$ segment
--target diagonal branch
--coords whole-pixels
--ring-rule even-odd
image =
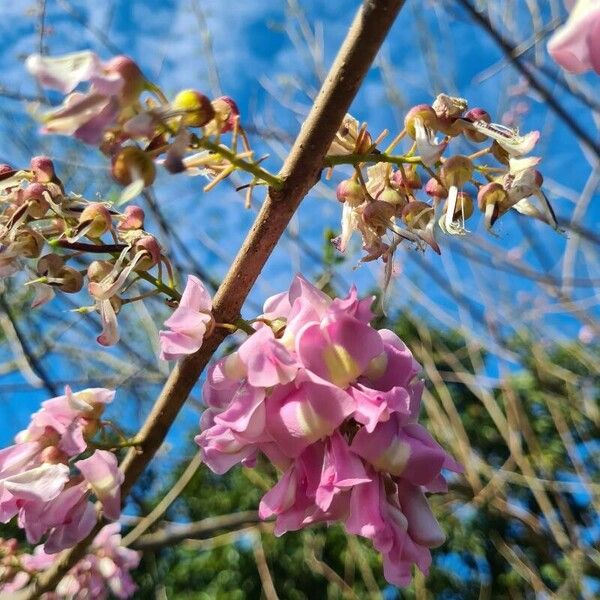
[[[230,323],[237,319],[244,302],[266,262],[302,200],[319,179],[327,151],[339,126],[397,15],[404,4],[404,0],[366,0],[359,9],[322,87],[279,174],[283,184],[279,190],[270,189],[253,225],[214,298],[213,312],[217,322]],[[161,393],[136,438],[140,440],[138,447],[127,455],[122,465],[125,478],[122,488],[123,498],[127,495],[163,442],[171,426],[200,375],[228,332],[219,328],[206,340],[199,351],[178,363],[171,373]],[[53,589],[73,562],[68,556],[81,556],[80,548],[76,547],[64,554],[53,568],[48,570],[19,597],[25,600],[39,598],[42,592]]]
[[[326,153],[336,132],[377,52],[403,3],[403,0],[372,0],[366,2],[358,13],[327,77],[279,175],[284,181],[281,191],[269,190],[267,197],[252,227],[214,299],[213,312],[217,322],[231,323],[238,318],[242,305],[266,262],[301,201],[319,178]],[[133,451],[127,456],[123,464],[125,476],[122,492],[126,495],[162,443],[173,421],[208,362],[228,332],[218,328],[198,352],[179,362],[172,372],[137,438],[141,440],[139,452]]]

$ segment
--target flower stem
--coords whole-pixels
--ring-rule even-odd
[[[421,164],[421,158],[418,156],[396,155],[392,155],[384,153],[371,153],[367,154],[330,155],[325,157],[323,165],[331,167],[344,164],[357,165],[364,163],[376,163],[381,162],[399,165],[404,164]]]
[[[237,154],[207,139],[199,138],[197,141],[198,145],[214,153],[218,154],[229,161],[232,165],[253,175],[257,178],[265,182],[271,187],[276,190],[280,190],[283,186],[283,182],[281,178],[272,174],[256,164],[239,158]]]

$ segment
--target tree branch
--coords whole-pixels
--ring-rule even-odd
[[[220,530],[235,528],[244,525],[259,523],[260,519],[256,511],[245,511],[241,512],[205,518],[200,521],[181,525],[172,525],[152,533],[143,535],[128,546],[134,549],[139,550],[153,550],[174,545],[188,539],[202,539],[210,537]]]

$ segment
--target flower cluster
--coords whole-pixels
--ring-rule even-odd
[[[87,200],[79,195],[66,193],[49,157],[40,156],[32,158],[29,169],[14,169],[7,165],[0,165],[0,278],[10,276],[23,269],[30,271],[33,277],[29,284],[35,288],[34,308],[54,298],[55,289],[65,293],[78,293],[87,281],[87,288],[94,304],[79,310],[99,311],[104,328],[98,339],[99,343],[107,346],[115,344],[119,338],[116,316],[123,304],[133,300],[120,297],[135,277],[143,277],[156,266],[159,278],[150,277],[151,281],[161,281],[162,267],[165,266],[172,282],[171,266],[156,239],[144,230],[144,210],[131,204],[120,214],[110,203]],[[87,269],[81,269],[81,259],[85,256],[90,257]],[[105,258],[96,260],[103,253]],[[151,293],[159,293],[158,287]],[[77,267],[70,265],[76,261]]]
[[[481,108],[468,109],[467,100],[440,94],[431,105],[423,104],[413,107],[406,115],[404,129],[383,152],[375,148],[383,136],[374,141],[365,128],[349,115],[345,118],[328,152],[327,163],[331,166],[347,163],[355,164],[355,175],[339,183],[336,196],[343,206],[341,235],[332,241],[342,253],[355,230],[361,234],[365,254],[363,261],[381,258],[386,261],[400,241],[409,240],[421,249],[425,243],[439,253],[436,230],[453,235],[466,233],[465,221],[473,215],[475,201],[483,214],[487,229],[511,209],[557,227],[553,211],[541,188],[543,179],[537,168],[540,158],[524,156],[534,148],[539,136],[537,130],[521,136],[517,130],[492,122],[489,113]],[[467,155],[457,154],[447,156],[449,147],[460,139],[476,144],[491,141],[491,145]],[[392,155],[392,150],[405,136],[413,140],[412,146],[406,154]],[[503,167],[491,167],[476,160],[492,155]],[[363,166],[373,163],[363,175]],[[423,190],[425,197],[417,197],[419,190]],[[532,202],[531,197],[537,198],[539,206]],[[444,135],[442,139],[435,137],[438,132]]]
[[[184,172],[192,176],[203,175],[212,181],[205,189],[211,188],[239,167],[260,174],[257,162],[247,162],[253,155],[239,120],[239,110],[234,100],[227,96],[211,99],[195,89],[183,89],[170,101],[158,86],[146,79],[137,64],[129,57],[117,56],[105,62],[89,50],[50,58],[36,54],[28,57],[26,66],[42,86],[67,94],[59,108],[37,115],[43,124],[43,132],[71,136],[98,147],[111,161],[113,179],[125,187],[121,196],[122,203],[130,200],[155,181],[157,163],[161,163],[169,173]],[[222,135],[232,133],[231,147],[221,144]],[[263,183],[257,175],[248,188],[250,194],[255,183]],[[82,91],[75,91],[85,83],[89,85]],[[238,140],[244,145],[242,151],[238,152]]]
[[[445,491],[442,469],[461,470],[417,421],[423,384],[417,377],[420,367],[404,344],[392,331],[370,327],[372,298],[359,300],[354,287],[347,298],[333,300],[298,275],[287,292],[269,298],[252,334],[237,351],[211,366],[202,394],[208,407],[201,418],[201,433],[196,437],[204,461],[215,473],[223,473],[239,462],[252,467],[261,453],[284,473],[276,485],[263,498],[260,507],[261,518],[276,518],[275,532],[279,535],[313,523],[340,521],[348,531],[368,538],[383,556],[386,579],[402,586],[409,582],[413,563],[426,573],[431,561],[429,549],[445,540],[423,493]]]
[[[121,546],[120,524],[112,523],[102,528],[91,543],[87,555],[72,567],[61,580],[54,591],[43,593],[40,600],[85,600],[91,598],[98,600],[106,600],[110,595],[122,599],[131,597],[137,588],[130,575],[130,571],[136,568],[141,558],[140,553]],[[4,540],[0,539],[0,593],[9,593],[18,591],[28,584],[32,576],[40,573],[51,567],[56,560],[56,555],[49,554],[40,546],[36,547],[32,554],[18,553],[18,545],[15,539]]]
[[[116,456],[111,452],[95,449],[89,442],[101,427],[100,418],[106,405],[113,400],[114,392],[103,388],[91,388],[75,393],[67,386],[64,395],[43,402],[40,410],[33,414],[27,429],[17,434],[14,445],[0,451],[0,521],[5,523],[18,515],[18,525],[24,530],[29,543],[36,544],[45,536],[44,550],[50,554],[73,546],[88,535],[97,522],[97,515],[92,498],[101,502],[103,515],[112,521],[120,517],[120,485],[123,477],[118,468]]]

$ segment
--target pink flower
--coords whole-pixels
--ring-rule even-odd
[[[401,477],[414,485],[426,485],[433,481],[440,473],[442,468],[452,468],[456,465],[441,447],[433,439],[423,427],[417,424],[405,424],[402,417],[395,413],[387,422],[379,424],[371,434],[366,428],[361,429],[354,438],[351,445],[351,450],[373,466],[377,470],[388,473],[395,477]]]
[[[68,95],[61,106],[41,116],[45,126],[44,131],[72,136],[90,144],[99,144],[105,130],[115,123],[122,109],[136,102],[145,85],[145,79],[134,61],[124,56],[118,56],[103,64],[97,55],[89,51],[84,51],[57,57],[48,57],[37,54],[29,56],[26,62],[26,67],[38,80],[42,86],[52,88]],[[74,91],[81,82],[90,82],[89,90],[84,93]]]
[[[271,387],[275,385],[288,383],[294,379],[298,370],[298,364],[288,351],[275,337],[273,330],[269,327],[265,326],[258,329],[256,333],[250,336],[240,347],[238,353],[239,360],[246,369],[248,384],[258,387]]]
[[[161,358],[165,360],[175,360],[198,351],[203,342],[208,327],[213,319],[211,312],[212,308],[212,301],[208,292],[200,280],[194,276],[190,275],[178,307],[165,323],[169,330],[160,331]]]
[[[309,445],[332,434],[353,411],[355,406],[351,396],[344,391],[334,386],[317,384],[306,380],[297,386],[291,384],[277,388],[268,399],[267,426],[269,432],[284,454],[291,457],[296,457]]]
[[[426,572],[432,559],[428,549],[444,539],[429,509],[423,491],[442,492],[447,486],[441,470],[461,471],[459,467],[417,422],[423,383],[415,377],[421,368],[403,342],[391,331],[370,327],[372,298],[359,300],[354,287],[345,299],[331,299],[298,275],[287,293],[278,294],[267,300],[258,329],[236,351],[212,365],[202,392],[207,407],[200,422],[201,434],[196,438],[204,461],[215,473],[223,473],[239,462],[251,468],[261,453],[284,474],[263,498],[258,511],[262,519],[275,517],[276,536],[316,522],[345,521],[348,531],[370,538],[383,556],[385,574],[390,583],[408,584],[413,563]]]
[[[578,0],[571,12],[566,23],[553,34],[548,43],[548,51],[554,60],[562,67],[568,71],[575,73],[581,73],[592,69],[600,75],[600,4],[595,0]]]
[[[137,587],[131,578],[130,571],[138,566],[141,557],[140,553],[121,546],[120,526],[117,522],[104,526],[93,540],[86,555],[60,580],[54,592],[44,594],[43,598],[78,598],[89,597],[98,600],[106,600],[112,596],[123,599],[132,597]],[[16,548],[11,555],[13,565],[21,565],[24,571],[17,571],[9,582],[3,579],[0,583],[0,592],[7,593],[21,589],[29,582],[31,574],[40,573],[50,568],[57,560],[57,555],[49,552],[42,546],[37,546],[31,554],[16,554]]]

